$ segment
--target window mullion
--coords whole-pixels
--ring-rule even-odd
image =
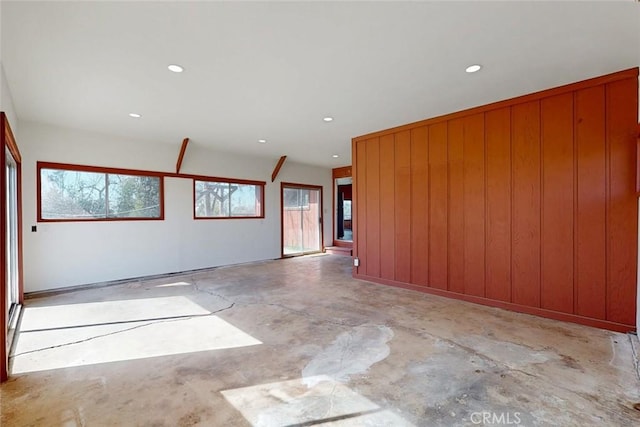
[[[109,174],[105,172],[105,218],[109,218]]]

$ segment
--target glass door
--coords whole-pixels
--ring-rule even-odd
[[[299,255],[322,251],[322,187],[282,183],[282,256],[289,256]]]
[[[18,214],[17,168],[15,160],[7,148],[5,153],[6,159],[5,167],[6,187],[6,271],[7,299],[6,303],[7,317],[8,321],[7,325],[11,324],[12,317],[15,313],[19,300],[18,275],[18,226],[17,222]]]

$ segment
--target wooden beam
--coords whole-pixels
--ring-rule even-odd
[[[180,169],[183,161],[186,150],[189,140],[189,138],[185,138],[182,142],[182,144],[178,158],[176,166],[176,173],[180,173]]]
[[[272,174],[272,182],[274,182],[277,176],[287,157],[286,154],[285,156],[281,156],[277,164],[274,169],[273,173]]]

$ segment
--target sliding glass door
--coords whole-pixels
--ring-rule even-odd
[[[4,112],[0,112],[0,151],[4,151],[4,156],[0,156],[0,169],[4,169],[0,174],[0,300],[4,306],[0,311],[0,382],[8,379],[8,351],[12,344],[20,306],[22,302],[22,260],[21,209],[21,156]]]
[[[6,207],[6,244],[5,277],[7,289],[7,298],[6,305],[8,324],[10,325],[13,316],[19,303],[18,260],[18,202],[17,179],[17,167],[16,162],[10,151],[6,148],[5,153],[6,159],[5,163]]]
[[[282,212],[282,256],[288,256],[299,255],[322,251],[322,187],[283,183],[281,188]]]

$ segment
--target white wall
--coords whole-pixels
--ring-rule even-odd
[[[13,99],[7,82],[2,60],[2,30],[1,32],[2,24],[2,1],[0,0],[0,110],[6,113],[8,119],[14,135],[17,139],[18,126],[18,122],[13,102]]]
[[[12,97],[11,92],[8,85],[3,65],[0,59],[0,110],[6,113],[9,122],[12,130],[16,139],[18,136],[18,120],[16,115]]]
[[[0,60],[0,110],[6,113],[8,119],[13,132],[17,138],[17,132],[18,122],[11,94],[6,78],[3,65]]]
[[[280,258],[280,181],[323,185],[324,234],[325,246],[332,243],[331,201],[332,197],[331,169],[286,162],[275,182],[271,183],[271,174],[278,159],[268,159],[215,152],[199,146],[197,142],[189,144],[181,172],[194,174],[265,181],[265,219],[193,220],[192,180],[180,178],[165,178],[165,221],[37,223],[37,232],[31,232],[31,226],[36,224],[36,161],[44,161],[170,172],[174,171],[181,140],[174,145],[141,142],[22,121],[18,144],[23,158],[23,203],[25,291],[29,292],[119,279],[276,258]]]

